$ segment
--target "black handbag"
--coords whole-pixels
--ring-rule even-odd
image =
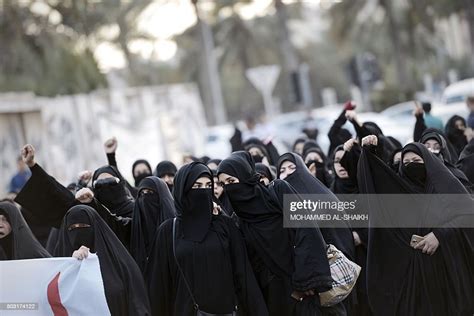
[[[238,308],[236,303],[234,309],[235,310],[231,313],[219,314],[214,314],[205,312],[199,309],[199,306],[195,300],[194,296],[182,270],[181,269],[180,265],[176,256],[175,246],[175,242],[176,236],[175,237],[176,225],[176,218],[174,218],[173,223],[173,253],[175,261],[186,286],[187,289],[193,302],[193,307],[196,312],[195,316],[237,316],[237,312]]]

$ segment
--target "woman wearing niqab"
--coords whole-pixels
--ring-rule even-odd
[[[367,282],[369,301],[374,315],[472,315],[474,310],[472,297],[474,297],[472,263],[473,246],[472,230],[447,223],[459,220],[472,220],[472,199],[464,187],[437,157],[432,154],[421,143],[412,143],[403,147],[402,160],[398,174],[374,154],[375,145],[364,146],[359,163],[358,183],[361,193],[372,194],[437,194],[432,198],[441,197],[441,205],[426,205],[413,200],[415,210],[418,219],[429,219],[431,224],[435,222],[443,224],[433,228],[424,226],[422,221],[416,223],[418,228],[399,228],[395,225],[391,228],[369,228],[368,242]],[[378,218],[384,217],[396,219],[401,210],[399,205],[379,202],[369,204],[369,214]],[[410,244],[413,235],[418,235],[431,240],[436,239],[438,246],[424,242],[423,251],[413,248]],[[449,194],[456,194],[456,200],[447,198]],[[442,211],[436,213],[434,209]]]
[[[151,315],[145,284],[143,278],[137,265],[124,246],[93,208],[85,205],[73,206],[66,214],[58,234],[58,241],[54,253],[54,257],[69,257],[82,246],[89,248],[91,252],[96,253],[98,257],[108,306],[112,316],[145,315]]]
[[[224,189],[228,196],[239,219],[239,226],[243,234],[249,253],[249,257],[263,293],[270,315],[318,315],[323,315],[321,309],[318,296],[309,295],[299,302],[292,298],[292,294],[298,293],[311,292],[321,293],[331,288],[331,277],[326,254],[326,245],[318,227],[312,228],[289,229],[283,228],[283,194],[296,194],[295,190],[285,181],[275,180],[267,187],[259,181],[260,177],[255,170],[255,164],[249,153],[241,151],[234,153],[219,165],[218,174],[220,181],[225,183]]]
[[[157,177],[152,176],[142,180],[138,188],[138,196],[135,202],[135,207],[132,219],[131,238],[130,250],[132,255],[135,259],[141,271],[144,272],[148,258],[152,250],[154,240],[155,240],[158,227],[166,220],[175,216],[175,209],[173,199],[166,183]]]
[[[215,314],[233,313],[236,305],[240,314],[260,316],[268,314],[263,298],[248,260],[245,245],[239,232],[232,219],[227,216],[213,214],[213,178],[210,169],[200,162],[193,162],[182,167],[175,176],[173,194],[177,218],[167,220],[159,227],[156,240],[147,267],[146,276],[152,307],[153,315],[195,315],[195,304],[202,311]]]

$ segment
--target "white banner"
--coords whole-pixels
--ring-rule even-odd
[[[110,315],[106,299],[98,258],[95,254],[89,254],[88,258],[81,261],[74,258],[52,258],[24,260],[0,261],[0,316],[62,316],[97,315]]]

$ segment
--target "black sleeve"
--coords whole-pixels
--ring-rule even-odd
[[[423,114],[419,115],[416,115],[416,120],[413,137],[414,142],[419,142],[423,133],[427,128],[427,127],[424,120]]]
[[[14,200],[28,210],[43,224],[59,228],[63,218],[66,213],[70,208],[79,203],[71,192],[43,170],[40,165],[36,164],[30,168],[32,173],[31,177]]]
[[[241,150],[245,149],[243,148],[242,139],[242,134],[240,130],[236,127],[235,127],[233,136],[229,139],[230,145],[231,143],[231,148],[232,152]]]
[[[136,199],[138,192],[138,190],[127,181],[123,176],[119,170],[117,165],[116,158],[116,154],[114,153],[108,153],[106,154],[107,156],[108,164],[116,168],[119,174],[119,179],[120,177],[121,181],[124,181],[127,188],[130,192],[134,199],[135,197]]]
[[[346,122],[347,120],[345,116],[346,110],[343,110],[338,118],[335,120],[328,133],[328,136],[331,143],[334,143],[338,141],[338,136],[340,132],[342,127]]]
[[[340,164],[345,168],[348,173],[349,176],[356,184],[357,180],[357,166],[361,153],[361,147],[357,144],[355,143],[352,148],[349,152],[345,152],[340,161]]]
[[[131,227],[131,223],[132,219],[130,217],[126,217],[118,216],[110,212],[105,206],[101,204],[98,200],[94,199],[89,205],[95,209],[99,215],[107,224],[116,235],[117,237],[128,250],[130,249]]]
[[[118,169],[116,160],[116,156],[115,152],[113,153],[108,153],[106,154],[108,162],[109,165],[112,166],[116,167]]]
[[[231,260],[233,269],[234,279],[239,305],[239,309],[243,315],[255,316],[268,315],[267,307],[251,266],[244,241],[239,231],[231,219],[225,218],[228,228],[229,226],[230,246]]]
[[[361,125],[356,121],[352,120],[350,120],[350,121],[354,127],[355,130],[357,135],[361,142],[362,138],[363,138],[372,134],[367,128]]]
[[[326,252],[326,244],[322,235],[318,228],[300,228],[296,230],[294,246],[294,271],[292,277],[292,285],[295,290],[303,292],[309,290],[315,290],[320,293],[331,289],[332,279]]]

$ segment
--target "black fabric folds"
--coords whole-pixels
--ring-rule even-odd
[[[451,228],[369,228],[367,275],[367,283],[370,305],[375,315],[472,315],[474,308],[472,304],[473,291],[472,270],[469,266],[472,262],[472,229],[460,229],[455,227]],[[420,155],[424,161],[426,176],[423,186],[419,186],[403,173],[407,172],[400,167],[401,178],[373,153],[373,147],[364,148],[359,163],[359,188],[361,193],[374,194],[410,194],[414,193],[437,194],[465,194],[466,199],[471,199],[465,188],[444,165],[442,161],[433,155],[421,143],[412,143],[404,147],[403,153],[411,151]],[[432,212],[433,207],[444,210],[442,214],[434,215],[441,224],[471,215],[472,210],[457,209],[458,203],[450,199],[441,205],[419,205],[414,198],[413,202],[420,218],[428,218]],[[441,245],[431,257],[409,246],[412,234],[424,236],[433,231]],[[369,213],[371,217],[390,216],[399,211],[396,205],[378,202],[369,204]]]
[[[0,260],[14,260],[25,259],[46,258],[51,256],[43,247],[34,236],[16,205],[11,202],[6,201],[4,202],[0,202],[0,215],[4,215],[10,224],[12,230],[10,234],[0,240]]]
[[[198,242],[204,239],[204,238],[210,227],[213,204],[212,199],[213,194],[211,189],[191,189],[196,180],[201,177],[208,177],[213,184],[213,176],[209,168],[201,162],[194,162],[184,166],[179,170],[174,179],[174,187],[173,194],[177,217],[180,221],[183,228],[184,239]]]
[[[152,176],[143,179],[139,187],[138,196],[135,202],[135,206],[132,220],[131,237],[131,254],[135,259],[141,271],[145,270],[147,260],[152,250],[153,243],[156,237],[156,232],[159,226],[166,220],[174,217],[176,212],[174,205],[174,201],[165,182],[157,177]],[[150,190],[148,194],[144,194],[145,189]]]
[[[83,205],[79,205],[70,209],[65,216],[61,227],[58,234],[58,243],[55,250],[54,255],[58,257],[70,257],[76,249],[71,241],[70,233],[67,225],[79,219],[84,222],[84,219],[90,223],[93,234],[94,251],[96,252],[99,259],[101,272],[105,290],[106,297],[110,312],[113,316],[144,315],[151,315],[148,298],[143,278],[138,267],[133,259],[119,240],[108,226],[99,216],[93,208]],[[80,230],[85,228],[76,228]]]

